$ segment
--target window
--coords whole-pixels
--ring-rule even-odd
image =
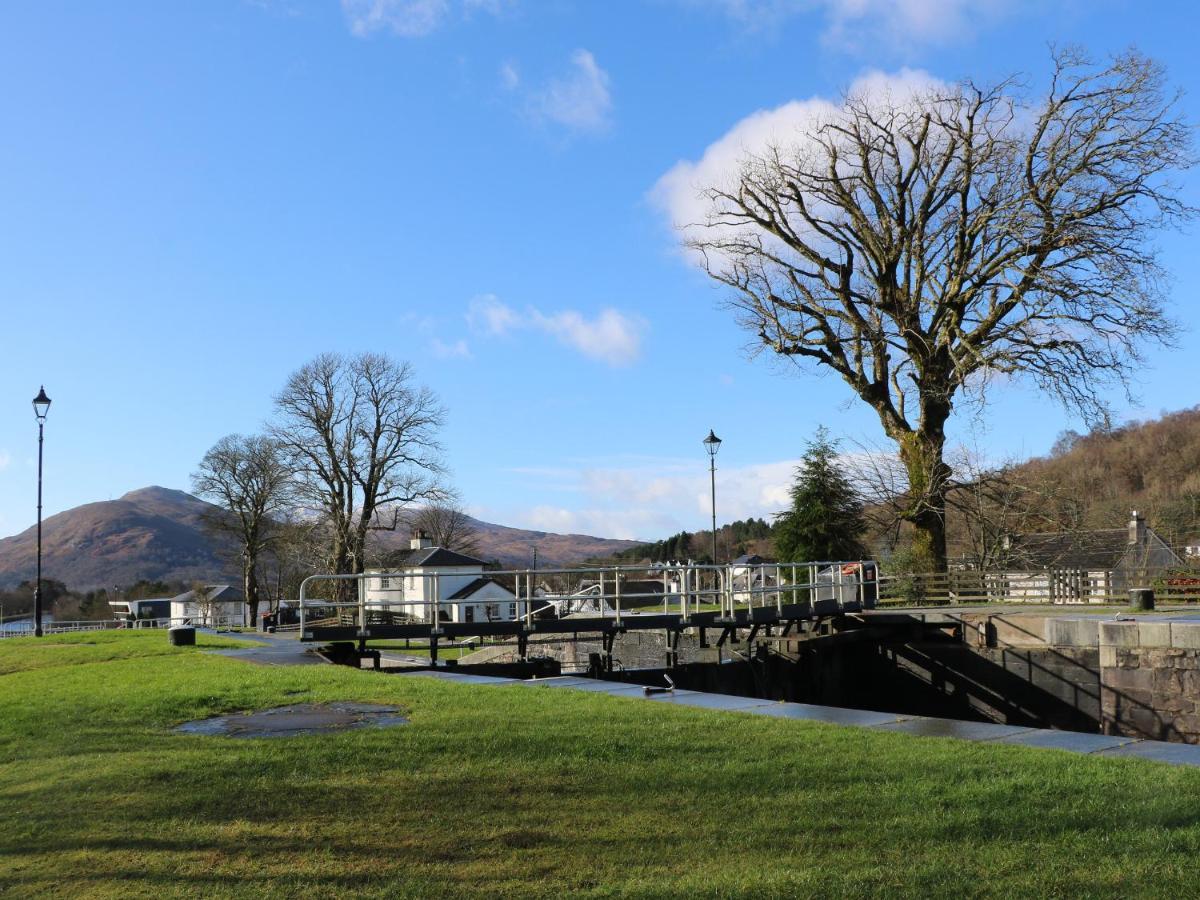
[[[490,603],[485,606],[485,615],[488,621],[492,621],[498,618],[498,604]]]
[[[474,622],[474,617],[475,609],[474,605],[467,604],[464,608],[464,621],[468,623]]]
[[[512,619],[516,619],[518,614],[517,613],[517,604],[513,602],[509,604],[509,617]]]
[[[386,590],[390,588],[390,579],[387,575],[380,578],[380,590]]]

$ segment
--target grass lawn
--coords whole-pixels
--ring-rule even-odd
[[[513,895],[672,895],[1195,896],[1200,890],[1200,771],[1013,747],[981,745],[684,708],[550,689],[465,686],[330,666],[262,667],[201,652],[234,639],[200,636],[200,648],[170,648],[164,632],[5,639],[0,650],[0,895],[69,897]],[[340,699],[395,703],[412,719],[407,727],[278,740],[246,740],[172,733],[172,726],[190,718],[284,704]]]

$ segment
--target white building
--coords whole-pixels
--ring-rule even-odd
[[[196,626],[253,626],[248,605],[240,589],[230,585],[206,585],[203,592],[189,591],[170,599],[170,617],[173,624],[187,623]]]
[[[1122,602],[1130,588],[1147,586],[1184,562],[1159,535],[1147,525],[1143,516],[1134,509],[1126,527],[1074,532],[1013,535],[1005,539],[1006,572],[986,575],[988,592],[1005,601],[1051,603],[1103,603]]]
[[[485,575],[483,561],[445,548],[435,547],[423,532],[415,532],[407,556],[398,567],[366,569],[365,602],[368,608],[405,615],[418,622],[429,622],[436,607],[439,621],[458,623],[483,623],[491,621],[511,621],[524,616],[525,605],[504,585]]]

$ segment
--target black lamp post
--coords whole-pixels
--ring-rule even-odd
[[[34,595],[35,617],[35,636],[39,637],[43,636],[41,595],[42,577],[41,569],[42,551],[42,483],[43,461],[43,440],[44,424],[51,402],[42,385],[38,394],[32,401],[39,428],[37,507],[37,571]]]
[[[715,495],[715,459],[722,442],[710,428],[710,433],[703,441],[710,458],[710,472],[712,507],[712,564],[717,564],[717,541]]]

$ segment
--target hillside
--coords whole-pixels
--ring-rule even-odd
[[[1135,508],[1145,514],[1150,524],[1173,543],[1181,543],[1200,534],[1200,407],[1165,414],[1157,419],[1130,423],[1118,428],[1097,430],[1085,435],[1065,431],[1048,456],[1031,460],[1013,469],[1014,477],[1024,484],[1054,486],[1053,505],[1060,517],[1077,518],[1085,528],[1118,527],[1128,519],[1129,510]]]
[[[142,578],[171,582],[236,577],[236,570],[221,557],[227,556],[203,529],[203,515],[214,507],[184,492],[160,487],[149,487],[129,492],[117,500],[89,503],[52,516],[43,521],[43,574],[78,590],[131,584]],[[10,587],[36,576],[36,527],[32,527],[14,536],[0,539],[0,587]]]
[[[959,490],[948,514],[948,535],[952,554],[978,555],[982,533],[989,532],[994,540],[1005,532],[1069,531],[1124,527],[1133,508],[1141,512],[1152,527],[1169,543],[1177,547],[1200,537],[1200,406],[1082,435],[1072,431],[1063,432],[1049,454],[1012,465],[973,483],[967,473],[956,473],[969,482]]]
[[[1081,511],[1087,523],[1098,527],[1113,522],[1122,523],[1133,506],[1142,511],[1159,531],[1171,533],[1178,542],[1196,536],[1200,520],[1200,406],[1143,422],[1134,422],[1117,429],[1096,431],[1083,437],[1072,432],[1063,435],[1049,457],[1030,461],[1022,467],[1025,476],[1034,481],[1052,480],[1084,503]]]
[[[148,487],[130,492],[116,500],[85,504],[50,517],[43,522],[43,574],[78,590],[130,585],[141,579],[177,582],[239,578],[230,547],[221,547],[203,527],[203,518],[218,508],[182,491],[159,487]],[[519,529],[472,519],[478,531],[482,557],[515,566],[528,565],[532,548],[537,546],[540,565],[565,565],[593,556],[606,556],[633,546],[635,542]],[[34,578],[36,561],[36,530],[33,526],[17,535],[0,539],[0,589]],[[383,537],[383,543],[399,546],[407,542],[407,535],[396,534]]]

